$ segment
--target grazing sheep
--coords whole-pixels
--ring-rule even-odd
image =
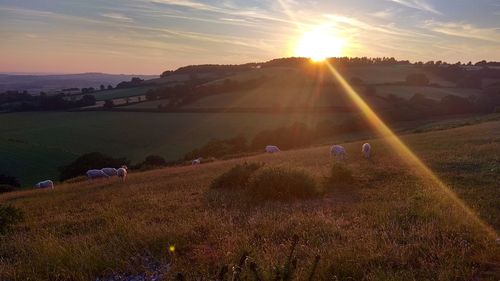
[[[371,145],[368,143],[364,143],[362,146],[362,151],[363,155],[366,159],[370,159],[371,155]]]
[[[330,155],[334,156],[336,160],[340,160],[344,161],[346,157],[346,152],[344,147],[339,145],[332,145],[330,151]]]
[[[101,170],[93,169],[86,171],[87,180],[91,180],[99,178],[109,178],[109,176]]]
[[[36,184],[36,188],[42,189],[47,188],[49,188],[54,189],[54,185],[53,181],[49,180],[44,180],[46,181],[42,181]]]
[[[128,167],[127,166],[123,166],[117,170],[117,175],[123,180],[121,181],[125,181],[126,175],[127,177],[127,173]]]
[[[119,175],[117,173],[117,169],[113,168],[104,168],[100,170],[110,177]]]
[[[268,153],[275,153],[280,152],[280,150],[277,146],[273,145],[269,145],[265,147],[265,152]]]
[[[201,157],[193,160],[192,159],[192,163],[190,164],[194,165],[197,165],[201,164],[202,158]]]

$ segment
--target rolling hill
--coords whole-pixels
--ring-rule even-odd
[[[497,280],[500,276],[500,249],[496,241],[477,224],[442,190],[417,176],[414,167],[405,163],[383,139],[371,139],[374,152],[373,162],[363,159],[359,152],[362,142],[344,143],[349,155],[346,167],[353,173],[355,181],[350,185],[332,190],[320,197],[288,202],[255,202],[242,196],[234,190],[218,191],[209,189],[210,181],[239,162],[261,162],[270,167],[287,167],[307,171],[320,183],[328,174],[331,161],[327,145],[269,155],[261,154],[249,157],[194,166],[174,167],[143,172],[132,172],[123,184],[118,179],[60,184],[53,190],[31,190],[0,195],[0,203],[13,205],[25,212],[25,221],[17,225],[11,234],[3,238],[0,249],[0,280],[93,280],[97,277],[134,276],[162,272],[167,281],[182,271],[189,280],[198,276],[214,276],[222,264],[235,264],[243,251],[247,251],[263,272],[270,272],[272,266],[285,259],[293,236],[298,236],[296,280],[305,280],[310,272],[310,265],[316,255],[321,255],[314,280]],[[500,120],[452,129],[403,136],[403,140],[480,218],[498,232],[500,228],[499,190],[500,172]]]
[[[116,74],[94,73],[84,73],[80,74],[70,74],[36,75],[24,75],[0,74],[0,92],[9,91],[22,91],[26,90],[34,94],[37,94],[42,91],[48,92],[55,91],[59,91],[65,88],[74,88],[93,87],[97,89],[102,84],[106,86],[110,84],[113,86],[123,81],[128,81],[133,77],[139,77],[143,79],[152,79],[158,77],[155,75],[130,75]]]

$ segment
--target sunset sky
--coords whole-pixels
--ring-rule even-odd
[[[191,64],[214,63],[223,64],[262,61],[301,54],[298,50],[305,39],[306,47],[317,44],[303,35],[321,29],[319,37],[328,35],[330,40],[318,41],[332,43],[333,54],[344,56],[393,56],[399,59],[457,61],[500,60],[500,0],[339,0],[321,1],[277,0],[270,1],[210,0],[0,0],[0,49],[2,54],[0,62],[0,72],[37,72],[60,73],[95,72],[149,74],[158,74],[165,70]]]

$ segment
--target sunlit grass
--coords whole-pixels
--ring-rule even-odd
[[[361,143],[344,144],[348,151],[353,151],[346,166],[352,171],[356,185],[321,197],[289,202],[266,202],[256,205],[244,197],[233,197],[230,201],[213,198],[208,202],[205,196],[213,179],[236,164],[246,162],[264,162],[269,166],[298,168],[308,172],[319,182],[330,175],[331,160],[326,146],[287,152],[277,155],[261,155],[192,167],[169,168],[141,173],[131,173],[124,184],[114,181],[83,182],[59,186],[53,192],[41,191],[17,192],[0,196],[0,203],[10,202],[26,214],[25,222],[18,224],[11,235],[4,238],[0,244],[0,279],[37,280],[54,280],[58,279],[87,280],[114,272],[134,272],[144,270],[137,257],[150,256],[163,264],[172,263],[171,280],[176,272],[209,273],[219,264],[236,261],[243,250],[249,250],[252,257],[260,264],[270,264],[284,259],[292,236],[299,235],[297,254],[300,259],[297,280],[308,275],[308,269],[302,266],[311,262],[317,253],[322,256],[317,273],[320,280],[331,279],[335,275],[341,280],[346,278],[384,280],[392,279],[469,280],[482,273],[494,280],[488,265],[495,262],[500,253],[498,248],[481,227],[464,219],[463,212],[438,189],[422,180],[402,162],[399,153],[383,140],[372,140],[372,145],[376,151],[373,165],[354,152],[360,150]],[[473,161],[487,167],[496,161],[494,153],[500,146],[491,141],[498,137],[500,123],[496,122],[438,132],[423,133],[405,138],[405,142],[432,166]],[[471,180],[454,185],[466,201],[482,214],[482,218],[499,228],[497,200],[493,195],[500,176],[490,169],[483,169],[480,179],[475,176],[476,171],[446,171],[445,180],[460,183],[465,175]],[[477,155],[476,159],[457,156],[456,151],[461,151],[463,155]],[[175,244],[174,255],[168,248]],[[469,188],[480,185],[471,194]]]

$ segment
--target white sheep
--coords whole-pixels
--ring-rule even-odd
[[[273,145],[267,145],[265,148],[265,152],[268,153],[275,153],[280,152],[280,150],[277,146]]]
[[[346,151],[344,147],[339,145],[332,145],[330,151],[330,155],[335,157],[335,159],[344,161],[346,157]]]
[[[100,170],[110,177],[119,175],[117,173],[117,169],[113,168],[104,168]]]
[[[87,180],[91,180],[99,178],[109,178],[109,176],[101,170],[93,169],[86,171]]]
[[[363,155],[366,159],[370,159],[371,155],[371,145],[368,143],[364,143],[362,146],[362,150],[361,150],[363,154]]]
[[[54,189],[54,185],[53,181],[49,180],[45,180],[40,182],[35,185],[37,189],[38,188],[40,189],[49,188]]]
[[[121,168],[117,169],[117,176],[121,178],[123,182],[124,181],[125,181],[127,174],[128,167],[126,166],[122,166]]]
[[[201,157],[193,160],[192,160],[191,164],[193,165],[197,165],[201,164],[202,159]]]

